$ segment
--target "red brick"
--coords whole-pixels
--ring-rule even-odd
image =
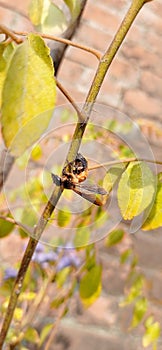
[[[69,47],[68,51],[67,49],[66,57],[73,62],[79,63],[82,66],[86,67],[90,67],[92,69],[97,69],[98,63],[99,62],[97,58],[92,54],[82,50],[76,48],[70,47]]]
[[[122,54],[128,59],[132,60],[132,64],[139,65],[142,69],[145,68],[151,70],[161,77],[162,77],[161,60],[161,58],[156,54],[150,51],[146,50],[143,46],[139,45],[138,46],[134,44],[127,43],[123,46],[122,50]]]
[[[153,72],[147,71],[145,71],[141,73],[141,76],[140,83],[142,89],[153,96],[162,98],[162,78],[160,78],[152,73]]]
[[[106,32],[96,28],[94,28],[88,24],[87,24],[84,22],[82,22],[82,25],[80,25],[79,29],[75,37],[75,39],[84,44],[87,45],[91,46],[91,47],[102,51],[105,52],[105,51],[110,43],[111,43],[112,37],[107,33]]]
[[[89,3],[86,7],[84,14],[84,19],[94,26],[101,29],[106,30],[107,33],[113,33],[113,35],[118,28],[120,23],[120,19],[117,19],[117,16],[112,14],[109,10],[108,7],[104,9],[101,9],[100,6]]]
[[[139,68],[135,67],[125,60],[121,58],[116,57],[116,58],[112,63],[111,67],[110,68],[110,74],[115,81],[117,85],[124,87],[128,86],[128,87],[137,85],[138,79],[138,69]]]
[[[106,77],[106,78],[103,83],[100,91],[98,97],[98,102],[100,103],[104,103],[112,106],[113,107],[117,107],[119,103],[120,99],[120,91],[121,91],[120,87],[116,84],[111,77]]]
[[[139,90],[128,90],[130,91],[126,91],[124,97],[124,103],[130,107],[131,107],[132,112],[134,109],[139,115],[140,118],[141,116],[141,114],[147,117],[147,116],[151,117],[158,117],[161,115],[162,105],[159,103],[157,99],[151,97],[144,92]]]

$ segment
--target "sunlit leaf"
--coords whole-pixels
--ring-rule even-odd
[[[144,347],[148,347],[151,344],[153,344],[153,348],[154,350],[158,348],[156,347],[157,341],[160,336],[160,326],[159,322],[154,322],[153,324],[153,320],[152,317],[149,317],[149,323],[146,319],[145,326],[146,330],[142,340],[142,343]]]
[[[21,223],[24,225],[28,225],[26,226],[32,227],[36,224],[37,220],[37,216],[35,212],[36,211],[33,211],[32,207],[25,207],[22,213],[21,219]],[[26,232],[21,228],[19,228],[19,232],[21,236],[22,237],[26,237],[27,233],[28,232]]]
[[[23,310],[20,308],[16,307],[14,311],[14,320],[19,321],[22,319],[23,314]]]
[[[50,305],[50,307],[56,309],[60,307],[60,305],[64,303],[65,299],[65,297],[61,295],[59,295],[53,300],[52,301]]]
[[[80,11],[80,2],[77,0],[64,0],[64,1],[69,8],[71,13],[72,18],[75,19],[78,15]]]
[[[40,337],[39,346],[41,346],[44,342],[49,334],[53,326],[53,324],[49,323],[50,324],[46,324],[43,328],[41,332]]]
[[[44,0],[32,0],[30,1],[29,10],[29,17],[32,23],[36,26],[40,25],[42,22],[43,10]]]
[[[14,224],[10,222],[6,221],[2,219],[0,219],[0,238],[2,238],[10,234],[12,231],[14,227]]]
[[[6,45],[6,43],[0,43],[0,107],[1,109],[2,97],[2,92],[4,81],[6,77],[7,70],[11,59],[14,51],[15,49],[15,47],[13,43]]]
[[[68,276],[70,272],[70,268],[69,266],[62,269],[62,270],[57,273],[56,280],[58,287],[61,288],[67,279]]]
[[[29,16],[33,24],[36,26],[37,30],[44,32],[52,33],[56,35],[65,31],[67,27],[67,23],[66,18],[62,10],[57,6],[50,0],[39,0],[41,1],[36,0],[32,0],[30,4],[29,11]]]
[[[134,282],[131,288],[130,289],[129,293],[125,299],[125,300],[120,303],[121,308],[122,307],[127,305],[133,302],[137,297],[141,296],[144,280],[143,276],[141,275],[139,275]]]
[[[137,327],[139,323],[140,323],[144,316],[146,312],[148,307],[148,303],[146,298],[143,297],[141,298],[140,299],[136,301],[133,312],[133,316],[132,320],[131,325],[132,328]]]
[[[127,249],[121,254],[120,259],[120,263],[123,264],[127,261],[130,256],[132,252],[132,249]]]
[[[50,0],[49,2],[49,6],[47,15],[42,25],[42,31],[44,32],[57,34],[57,35],[64,32],[66,30],[67,26],[67,21],[65,16],[62,10],[53,3]],[[46,1],[47,3],[47,0]]]
[[[80,291],[80,297],[84,305],[88,307],[89,306],[99,297],[101,290],[101,277],[102,269],[101,265],[96,265],[93,267],[88,271],[85,274],[82,278],[80,282],[79,293]]]
[[[4,140],[6,145],[14,156],[19,156],[40,137],[47,127],[49,123],[55,105],[56,95],[56,85],[53,77],[54,71],[52,60],[49,54],[49,50],[42,39],[42,38],[34,34],[30,34],[23,44],[19,45],[15,51],[10,63],[7,73],[3,88],[2,99],[3,97],[2,112],[2,131]]]
[[[114,245],[120,242],[122,239],[124,235],[124,231],[121,229],[118,229],[114,230],[108,234],[106,241],[106,245],[109,247]]]
[[[37,331],[33,328],[29,327],[26,331],[24,335],[24,339],[32,343],[37,344],[39,341],[39,335]]]
[[[109,193],[112,189],[116,183],[120,178],[124,170],[125,170],[126,164],[122,164],[122,163],[111,167],[107,172],[107,173],[104,179],[104,183],[103,186],[105,190]]]
[[[154,199],[153,205],[149,214],[147,218],[142,227],[143,230],[150,230],[155,229],[161,226],[162,226],[162,184],[160,181],[157,186],[157,189],[156,196]]]
[[[25,292],[21,293],[19,300],[22,301],[28,301],[26,300],[30,301],[36,298],[36,293],[34,292]]]
[[[73,242],[75,247],[82,247],[86,246],[89,242],[90,236],[90,231],[88,227],[78,227],[76,230],[76,231],[75,235],[74,240]]]
[[[40,145],[38,143],[32,150],[31,154],[31,158],[35,161],[39,160],[42,156],[42,150]]]
[[[58,226],[63,227],[67,226],[70,221],[71,217],[71,213],[68,208],[64,208],[64,210],[60,210],[58,211],[57,220]]]
[[[125,220],[130,220],[134,217],[138,215],[142,212],[148,207],[152,200],[155,192],[155,180],[152,172],[146,163],[142,162],[132,162],[127,168],[121,177],[118,188],[118,202],[122,215]]]

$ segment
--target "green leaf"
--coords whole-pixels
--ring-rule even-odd
[[[76,19],[80,12],[80,2],[77,0],[64,0],[64,1],[69,8],[69,9],[71,13],[72,19],[74,20]]]
[[[42,157],[42,149],[40,145],[38,143],[37,145],[33,147],[31,154],[31,156],[32,160],[37,161]]]
[[[0,219],[0,238],[1,238],[5,237],[11,233],[14,227],[14,224],[10,222],[3,220],[5,219]]]
[[[2,112],[2,131],[4,140],[6,145],[14,156],[19,156],[40,137],[47,127],[51,118],[55,104],[56,96],[56,85],[53,77],[54,71],[52,60],[49,54],[49,50],[42,39],[42,38],[34,34],[30,34],[25,42],[17,47],[10,63],[4,84],[2,96],[3,97]]]
[[[132,162],[127,168],[121,177],[118,188],[118,202],[122,215],[125,220],[130,220],[141,213],[148,207],[152,200],[155,192],[155,180],[152,172],[146,163],[142,162]]]
[[[39,0],[41,1],[36,0],[32,0],[30,4],[29,11],[29,16],[32,22],[37,28],[37,30],[50,33],[51,32],[56,35],[61,33],[65,31],[67,27],[67,23],[66,18],[62,10],[57,6],[50,0]]]
[[[55,4],[50,1],[48,1],[49,3],[48,11],[41,28],[42,32],[53,33],[56,35],[63,33],[67,28],[67,21],[65,16],[63,12]],[[47,0],[46,1],[47,3]]]
[[[6,45],[6,43],[0,43],[0,107],[1,109],[2,99],[2,92],[3,86],[6,76],[8,67],[12,56],[15,49],[15,47],[13,43]]]
[[[71,214],[68,208],[64,208],[64,210],[58,210],[57,220],[58,226],[63,227],[67,226],[70,221],[71,217]]]
[[[106,240],[106,246],[108,246],[109,247],[114,245],[120,242],[122,239],[124,235],[124,231],[121,229],[118,229],[114,230],[108,234],[108,236]]]
[[[32,0],[31,2],[30,0],[29,11],[29,17],[32,23],[36,26],[40,25],[42,22],[43,10],[44,0]]]
[[[59,308],[61,304],[63,304],[65,300],[65,296],[60,295],[58,296],[51,302],[50,307],[56,309],[58,309]]]
[[[66,282],[67,278],[68,277],[71,270],[71,269],[69,266],[62,269],[62,270],[57,273],[56,277],[56,281],[59,288],[61,288],[64,284]]]
[[[146,330],[142,340],[142,343],[144,347],[148,347],[151,344],[153,344],[153,349],[157,349],[156,345],[157,341],[160,336],[160,326],[159,322],[156,322],[152,323],[153,319],[152,321],[152,317],[148,317],[151,318],[148,323],[148,320],[146,320],[145,325]]]
[[[131,288],[130,289],[129,293],[125,299],[125,300],[120,303],[121,308],[122,307],[128,305],[134,301],[137,297],[141,296],[144,280],[143,276],[141,275],[139,275],[134,282]]]
[[[49,324],[51,323],[47,324],[43,327],[43,328],[41,332],[40,337],[39,346],[41,346],[43,344],[50,332],[53,327],[53,324]]]
[[[120,177],[125,169],[126,168],[126,164],[122,164],[122,163],[114,166],[109,169],[104,179],[104,183],[103,186],[108,193],[111,192],[111,191],[116,183],[120,178]]]
[[[127,261],[131,254],[132,253],[132,249],[128,248],[130,249],[126,249],[121,255],[120,258],[120,263],[123,264]]]
[[[23,309],[22,309],[18,307],[16,307],[14,311],[14,320],[18,321],[22,320],[23,314]]]
[[[39,336],[37,331],[34,329],[30,327],[29,327],[26,332],[25,331],[24,338],[25,340],[35,344],[38,344],[39,340]]]
[[[86,272],[80,282],[79,293],[80,291],[80,297],[82,301],[85,306],[89,306],[99,297],[101,290],[101,277],[102,269],[101,265],[95,265],[95,266],[90,269],[90,270]]]
[[[146,298],[143,297],[141,298],[140,299],[136,301],[133,312],[133,319],[132,317],[131,327],[133,328],[137,327],[139,323],[140,323],[146,312],[148,307],[148,303]]]
[[[161,226],[162,226],[162,184],[160,181],[157,186],[157,189],[156,196],[154,199],[153,205],[149,214],[147,218],[142,227],[142,230],[150,230],[155,229]]]
[[[37,216],[35,212],[32,208],[33,207],[28,207],[24,208],[24,209],[22,213],[21,219],[21,223],[30,227],[32,227],[36,224],[37,220]],[[27,233],[21,228],[19,228],[19,232],[21,237],[26,237]]]
[[[74,242],[73,242],[75,247],[77,248],[78,247],[82,247],[86,246],[89,242],[90,236],[90,231],[88,227],[78,227],[76,230],[75,236],[74,238]]]

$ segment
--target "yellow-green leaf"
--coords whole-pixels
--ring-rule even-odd
[[[42,156],[42,149],[40,145],[38,144],[32,149],[31,156],[32,160],[36,161],[40,159]]]
[[[57,273],[56,277],[56,281],[59,288],[61,288],[63,286],[67,279],[70,273],[70,269],[71,270],[69,266],[66,267],[62,269],[62,270]]]
[[[150,230],[155,229],[161,226],[162,226],[162,184],[160,181],[157,186],[157,189],[156,196],[154,199],[153,205],[149,214],[147,218],[142,227],[143,230]]]
[[[64,1],[69,8],[69,9],[71,13],[71,15],[73,20],[79,15],[80,9],[80,2],[77,0],[64,0]]]
[[[20,321],[22,319],[23,313],[23,309],[22,309],[18,307],[16,309],[15,307],[14,314],[14,318],[16,321]]]
[[[140,323],[144,316],[147,310],[148,305],[147,300],[147,299],[143,297],[141,298],[140,299],[136,301],[133,312],[133,316],[132,320],[131,325],[132,328],[137,327],[139,323]]]
[[[22,213],[21,219],[21,223],[30,227],[32,227],[36,224],[37,220],[37,216],[35,212],[32,208],[32,207],[33,206],[24,208],[23,212]],[[27,233],[21,228],[19,228],[19,232],[21,237],[23,238],[26,237]]]
[[[118,229],[114,230],[108,234],[106,241],[106,245],[109,247],[114,245],[120,242],[122,239],[124,235],[124,231],[121,229]]]
[[[0,219],[0,238],[2,238],[10,234],[12,231],[14,227],[14,224],[10,222],[3,220],[5,219]]]
[[[141,213],[148,207],[152,200],[155,192],[155,179],[152,172],[146,163],[142,162],[132,162],[127,168],[121,177],[118,188],[118,202],[122,215],[125,220],[130,220]]]
[[[101,265],[96,265],[93,267],[88,271],[85,274],[81,280],[79,289],[80,295],[82,301],[85,306],[89,306],[99,297],[101,290],[101,277],[102,269]]]
[[[0,43],[0,107],[1,109],[2,99],[2,91],[4,82],[9,64],[14,51],[15,47],[13,43],[6,45],[6,43]]]
[[[41,346],[43,344],[50,332],[53,327],[53,324],[51,323],[47,324],[43,327],[43,328],[41,332],[40,337],[39,346]]]
[[[44,0],[32,0],[30,1],[29,10],[29,17],[32,23],[36,26],[40,25],[42,23],[43,17],[42,19],[43,15],[43,10]]]
[[[57,222],[60,227],[64,227],[67,226],[70,221],[71,217],[71,213],[68,208],[65,207],[64,210],[59,210],[58,213],[57,218]]]
[[[53,33],[56,35],[63,33],[67,28],[67,23],[66,18],[62,10],[57,6],[53,3],[50,1],[46,0],[47,3],[47,1],[49,2],[49,6],[48,11],[41,28],[42,32]]]
[[[85,226],[86,227],[78,227],[76,230],[76,231],[74,239],[74,243],[73,241],[75,247],[77,248],[78,247],[82,247],[86,246],[89,242],[90,238],[90,230],[89,228]]]
[[[37,344],[38,344],[39,340],[39,335],[37,331],[36,330],[36,329],[29,327],[26,331],[24,335],[24,339],[32,343]]]
[[[108,171],[104,179],[104,183],[103,186],[105,190],[109,193],[113,188],[116,183],[120,178],[120,177],[125,169],[126,165],[126,163],[124,164],[121,163],[111,167]]]
[[[145,324],[146,330],[142,340],[143,345],[145,348],[149,346],[151,344],[153,344],[153,349],[157,349],[156,345],[157,341],[160,336],[160,326],[159,322],[155,322],[151,324],[147,325],[147,320]]]
[[[53,77],[54,71],[52,60],[49,54],[49,50],[42,38],[34,34],[30,34],[23,44],[19,45],[15,51],[10,62],[3,88],[2,99],[3,97],[2,110],[2,131],[4,140],[7,147],[10,148],[10,152],[15,156],[19,156],[40,137],[47,127],[49,123],[55,105],[56,95],[56,85]]]
[[[56,35],[57,34],[61,33],[66,30],[67,26],[67,23],[66,18],[62,10],[57,6],[50,0],[39,0],[41,1],[36,0],[32,0],[29,7],[29,16],[32,22],[37,28],[37,30],[41,31],[42,32],[51,32]]]

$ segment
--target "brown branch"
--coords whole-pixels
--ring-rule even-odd
[[[49,39],[53,41],[60,42],[58,43],[65,44],[67,46],[71,46],[85,51],[92,54],[97,57],[98,60],[102,59],[101,58],[101,53],[98,51],[94,49],[87,46],[83,45],[79,43],[74,42],[65,38],[54,36],[55,35],[46,34],[39,32],[34,31],[33,33],[34,33],[40,36],[45,39]],[[27,36],[29,33],[30,32],[22,31],[13,31],[16,35],[25,36]]]
[[[77,113],[79,121],[82,122],[83,122],[84,118],[81,112],[73,99],[69,94],[67,91],[57,79],[55,78],[56,83],[61,92],[62,92],[67,99],[73,107]]]
[[[5,25],[1,24],[0,25],[0,31],[3,35],[4,34],[8,37],[9,37],[18,44],[22,43],[22,39],[18,38],[14,33],[12,30],[8,29]]]

